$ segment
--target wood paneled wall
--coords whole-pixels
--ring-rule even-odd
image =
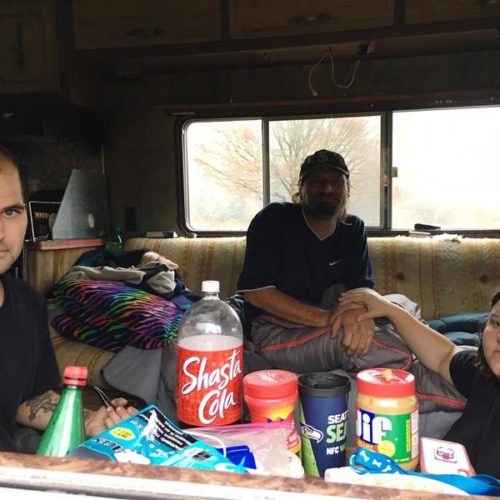
[[[53,284],[69,271],[76,261],[84,252],[97,248],[102,245],[102,241],[90,240],[77,242],[72,240],[57,242],[41,242],[49,244],[43,248],[36,244],[28,244],[25,250],[27,254],[27,281],[36,289],[44,295],[47,295]]]

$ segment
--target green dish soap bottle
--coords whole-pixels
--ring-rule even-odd
[[[123,239],[121,229],[120,227],[116,227],[112,232],[105,244],[105,250],[114,253],[121,253],[123,250]]]
[[[84,415],[83,411],[82,390],[86,384],[88,375],[88,368],[84,366],[67,365],[64,370],[63,377],[64,386],[61,396],[42,438],[36,452],[39,455],[62,457],[68,455],[70,451],[85,440]]]

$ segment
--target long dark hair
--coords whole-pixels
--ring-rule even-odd
[[[496,377],[492,371],[487,362],[484,354],[483,343],[483,334],[485,329],[487,325],[488,319],[486,321],[481,325],[480,335],[481,339],[480,344],[477,355],[478,355],[478,365],[480,369],[481,374],[492,377]],[[494,293],[494,294],[491,300],[490,311],[500,300],[500,289]]]

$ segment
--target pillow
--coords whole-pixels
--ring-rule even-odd
[[[480,342],[480,332],[481,326],[488,317],[488,312],[465,312],[444,316],[426,321],[430,327],[446,336],[457,345],[464,346],[479,346]]]
[[[461,346],[472,346],[479,347],[480,343],[480,337],[479,333],[474,333],[458,331],[451,332],[447,332],[443,334],[448,338],[455,344]]]
[[[488,312],[464,312],[440,317],[440,318],[427,320],[430,327],[442,333],[455,332],[457,331],[473,333],[479,332],[482,324],[488,318]]]
[[[129,286],[119,282],[67,279],[62,279],[53,288],[54,297],[63,305],[64,313],[55,317],[52,321],[53,326],[63,335],[106,349],[116,351],[127,345],[147,349],[161,348],[170,343],[175,339],[182,313],[179,307],[169,300]]]

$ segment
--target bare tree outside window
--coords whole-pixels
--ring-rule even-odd
[[[186,173],[188,226],[195,230],[244,231],[257,211],[270,201],[290,201],[297,188],[298,173],[302,162],[306,156],[320,149],[330,149],[338,152],[344,156],[351,172],[351,211],[364,218],[369,225],[380,225],[380,149],[381,115],[362,116],[269,121],[269,172],[263,170],[262,120],[236,120],[193,122],[188,125],[186,133],[187,168]],[[270,199],[264,199],[264,176],[269,176]]]
[[[262,141],[260,120],[233,120],[225,121],[193,122],[187,129],[187,201],[188,225],[194,230],[202,230],[240,231],[245,230],[251,217],[263,206],[262,171]]]
[[[289,201],[297,189],[297,182],[300,165],[306,156],[320,149],[326,149],[336,151],[344,157],[351,173],[351,194],[350,211],[362,217],[369,225],[379,225],[380,189],[381,168],[380,163],[380,139],[381,119],[379,115],[370,116],[270,121],[270,155],[271,201]]]

